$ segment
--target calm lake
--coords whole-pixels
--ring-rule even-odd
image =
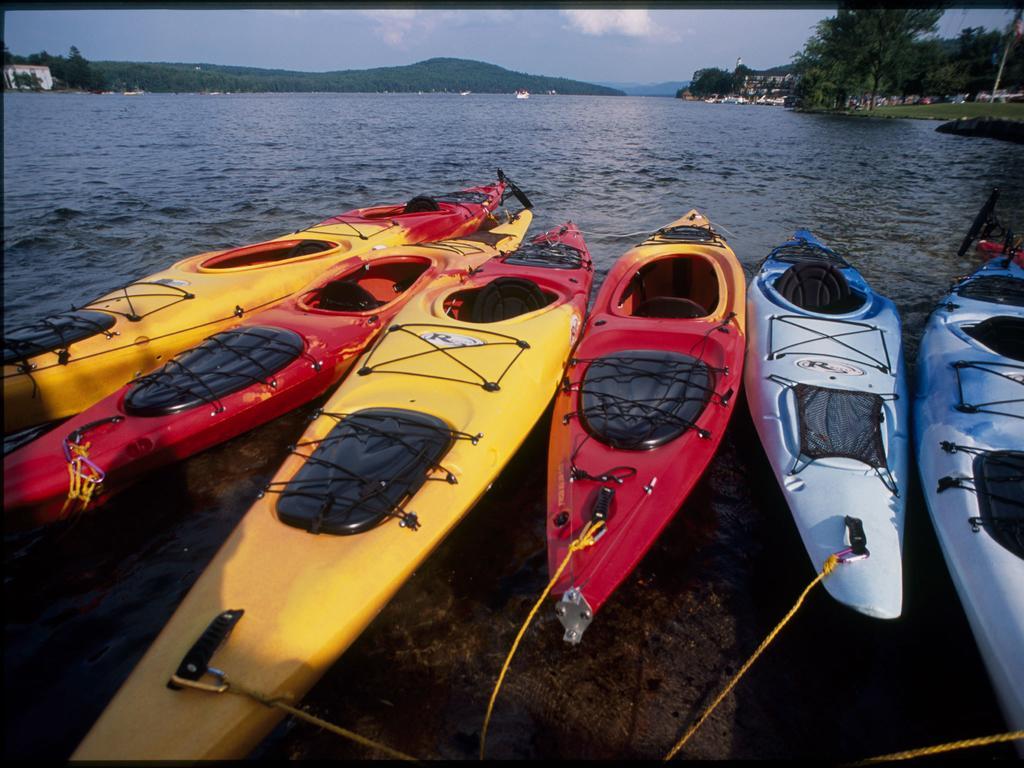
[[[910,373],[925,319],[952,279],[973,269],[974,257],[955,258],[960,241],[993,186],[1003,190],[996,212],[1019,229],[1024,225],[1024,145],[935,133],[936,122],[801,115],[779,108],[680,102],[670,98],[331,94],[121,95],[4,94],[4,327],[68,308],[189,255],[279,236],[345,210],[488,182],[500,166],[535,202],[535,233],[571,218],[585,234],[598,268],[595,289],[615,259],[644,236],[696,206],[723,231],[749,273],[773,246],[804,226],[843,252],[901,311]],[[602,610],[579,647],[566,646],[551,608],[542,611],[524,640],[496,706],[487,744],[493,758],[655,759],[662,757],[767,634],[814,575],[742,402],[710,472],[639,568]],[[5,757],[66,759],[301,433],[307,408],[162,472],[76,524],[4,539]],[[680,755],[691,759],[814,758],[837,762],[1007,730],[915,486],[907,507],[904,616],[893,622],[874,621],[836,604],[820,587]],[[488,494],[304,701],[315,714],[421,758],[474,759],[490,690],[520,625],[546,584],[544,481],[547,422],[543,421]],[[254,758],[363,758],[373,753],[304,724],[286,721],[257,749]],[[1014,758],[1011,746],[975,749],[974,756]]]

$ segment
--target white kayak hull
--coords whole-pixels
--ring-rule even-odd
[[[820,571],[828,558],[849,548],[853,531],[846,518],[855,518],[862,525],[868,556],[854,560],[851,553],[841,554],[842,563],[823,581],[825,589],[839,602],[869,616],[890,620],[902,615],[902,557],[908,460],[908,404],[898,311],[892,302],[872,291],[852,266],[840,268],[853,294],[865,298],[861,306],[842,313],[811,312],[787,300],[774,285],[794,262],[768,258],[748,289],[748,346],[744,383],[753,421],[815,571]],[[881,418],[874,435],[881,440],[881,468],[849,455],[808,456],[802,449],[800,401],[798,385],[863,394],[861,402],[871,402]],[[851,433],[862,419],[845,426],[832,416],[828,439]]]
[[[969,299],[954,292],[944,299],[929,318],[920,349],[917,390],[914,402],[914,434],[923,493],[949,571],[1010,729],[1024,731],[1024,560],[1020,551],[1014,552],[999,542],[983,519],[983,499],[974,480],[980,456],[1006,451],[1024,452],[1024,361],[999,354],[964,331],[993,317],[1015,318],[1024,323],[1024,306]],[[1024,268],[1006,266],[1006,259],[996,259],[975,272],[973,277],[1019,277],[1024,295]]]

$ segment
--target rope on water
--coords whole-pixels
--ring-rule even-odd
[[[996,735],[962,740],[916,749],[882,755],[852,763],[853,766],[867,765],[896,760],[912,759],[917,757],[933,755],[960,749],[1013,741],[1018,740],[1024,740],[1024,730],[1019,730]]]
[[[502,668],[489,702],[481,734],[479,758],[484,759],[487,732],[496,699],[513,657],[526,631],[535,615],[562,574],[575,552],[591,546],[595,540],[595,536],[604,525],[604,520],[591,520],[585,525],[578,538],[571,543],[567,554],[529,614],[515,639]]]
[[[724,689],[706,709],[699,719],[664,757],[664,761],[671,760],[693,735],[700,728],[710,715],[731,691],[754,662],[774,639],[802,605],[805,599],[812,589],[835,569],[840,562],[838,557],[833,553],[825,562],[822,569],[804,590],[791,609],[768,635],[743,665]]]

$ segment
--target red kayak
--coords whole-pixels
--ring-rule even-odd
[[[549,447],[547,539],[549,568],[553,579],[576,541],[590,544],[574,552],[551,591],[562,597],[555,607],[569,643],[578,643],[594,615],[639,562],[680,507],[707,466],[721,440],[741,385],[744,354],[745,278],[734,253],[705,217],[693,210],[629,251],[615,264],[604,281],[554,406]]]
[[[348,259],[286,301],[248,318],[232,329],[214,334],[153,372],[135,380],[58,427],[8,454],[4,461],[5,527],[9,530],[56,521],[104,502],[148,471],[185,458],[245,432],[313,400],[336,384],[389,320],[424,286],[438,282],[461,283],[482,262],[520,246],[533,215],[526,209],[504,224],[466,237],[427,245],[399,246]]]

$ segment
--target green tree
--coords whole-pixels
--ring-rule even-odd
[[[727,71],[716,68],[698,69],[694,74],[690,86],[690,90],[693,95],[700,97],[705,97],[715,94],[726,94],[731,92],[733,87],[733,76]]]
[[[66,64],[63,73],[63,78],[69,87],[87,88],[92,85],[93,77],[89,63],[81,54],[76,46],[71,46]]]
[[[836,15],[819,23],[814,34],[797,58],[798,71],[805,75],[812,74],[812,80],[818,83],[818,97],[839,106],[845,103],[847,96],[864,88],[869,92],[869,109],[873,109],[878,95],[883,87],[897,88],[912,56],[914,43],[920,36],[933,32],[942,13],[940,9],[883,8],[849,9],[841,7]]]

